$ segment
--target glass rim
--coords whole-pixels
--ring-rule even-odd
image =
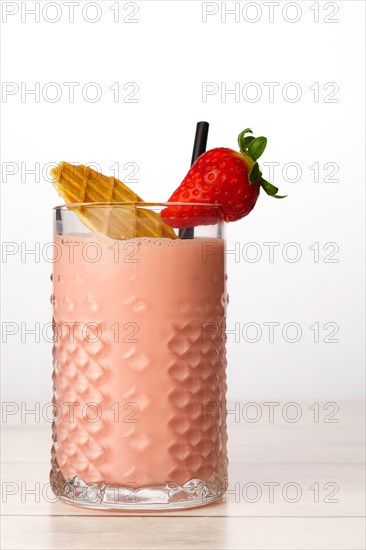
[[[88,202],[72,203],[60,205],[53,207],[53,210],[61,210],[80,207],[86,208],[105,207],[122,207],[126,206],[145,207],[168,207],[172,206],[187,207],[197,207],[218,208],[222,205],[218,203],[185,202],[153,202],[138,201],[134,202]]]

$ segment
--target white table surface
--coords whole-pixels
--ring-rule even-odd
[[[266,415],[257,424],[242,420],[236,424],[233,415],[229,415],[229,491],[224,502],[189,510],[165,512],[100,512],[52,502],[52,495],[48,487],[50,439],[50,425],[3,425],[2,437],[2,550],[34,549],[39,550],[88,549],[93,550],[106,549],[282,549],[338,549],[353,550],[365,548],[364,405],[359,402],[339,402],[339,412],[335,415],[336,423],[314,422],[311,403],[301,403],[302,417],[297,423],[290,423],[277,414],[272,424]],[[268,483],[275,483],[273,498],[271,503]],[[319,487],[319,502],[315,502],[315,492]],[[289,502],[295,495],[297,490],[298,502]]]

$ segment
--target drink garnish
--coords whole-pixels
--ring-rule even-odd
[[[171,196],[168,202],[181,202],[217,204],[221,219],[229,222],[238,220],[249,214],[256,204],[261,188],[269,195],[276,198],[285,198],[278,194],[278,188],[264,179],[257,160],[263,154],[268,140],[263,136],[255,138],[251,135],[252,131],[248,128],[238,135],[240,152],[227,148],[214,148],[204,153],[196,160],[178,188]],[[172,205],[163,210],[162,217],[166,223],[177,228],[212,224],[217,222],[217,208],[212,208],[200,206],[188,208]]]
[[[58,166],[51,170],[54,186],[67,205],[75,203],[105,203],[124,202],[128,203],[143,202],[141,198],[122,182],[113,176],[106,176],[84,165],[73,165],[62,161]],[[103,207],[97,208],[89,208],[85,206],[76,206],[70,207],[84,224],[93,231],[97,231],[115,239],[126,239],[134,237],[162,237],[175,239],[176,235],[173,229],[163,222],[159,214],[151,210],[131,205],[131,208],[107,208]]]

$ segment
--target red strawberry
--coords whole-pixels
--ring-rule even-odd
[[[225,221],[235,221],[247,215],[255,206],[261,187],[270,195],[279,198],[284,198],[277,195],[278,189],[270,183],[263,179],[257,160],[265,150],[267,139],[262,137],[245,136],[248,132],[252,133],[250,129],[245,129],[238,137],[240,153],[227,148],[216,148],[203,153],[194,163],[178,189],[173,193],[168,202],[208,203],[220,205],[211,209],[207,207],[197,206],[169,206],[162,211],[162,217],[165,222],[176,228],[182,228],[199,225],[206,225],[216,223],[218,216]]]

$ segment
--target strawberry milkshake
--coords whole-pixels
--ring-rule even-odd
[[[188,506],[218,498],[225,491],[227,459],[226,450],[225,399],[226,390],[225,323],[226,303],[224,242],[222,238],[171,239],[163,238],[139,238],[116,242],[104,236],[69,234],[55,238],[56,254],[53,277],[54,327],[54,401],[55,411],[52,479],[65,499],[92,506],[122,505],[148,507],[149,501]],[[68,494],[59,489],[68,485]]]
[[[55,254],[53,278],[54,340],[54,414],[51,481],[54,492],[68,502],[96,508],[151,509],[182,508],[206,504],[222,497],[227,487],[226,418],[226,360],[225,341],[226,291],[224,225],[247,216],[254,208],[262,190],[271,197],[282,199],[277,187],[263,178],[258,160],[265,151],[267,140],[264,136],[254,137],[249,127],[238,135],[239,152],[224,146],[206,151],[208,122],[197,123],[191,168],[166,204],[148,203],[117,178],[99,173],[87,166],[62,162],[51,170],[54,186],[67,205],[55,209]]]

